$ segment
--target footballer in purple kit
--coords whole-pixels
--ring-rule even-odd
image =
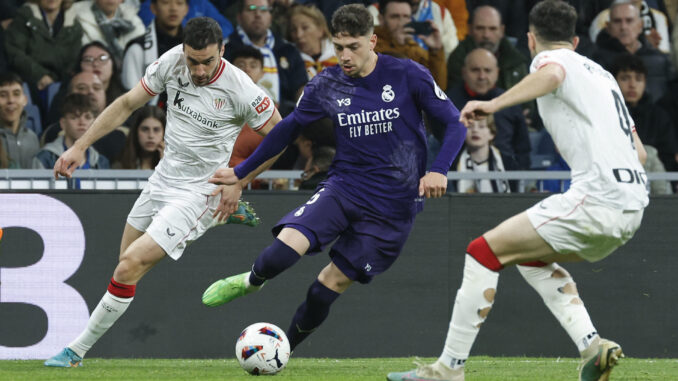
[[[387,270],[398,257],[411,230],[416,214],[422,210],[424,198],[442,196],[446,191],[448,171],[464,140],[466,129],[459,121],[459,112],[434,81],[428,70],[413,61],[374,53],[377,36],[373,35],[372,16],[364,6],[354,4],[341,7],[334,14],[331,22],[333,42],[339,65],[323,70],[307,84],[295,110],[275,126],[251,157],[234,168],[220,169],[210,181],[219,184],[244,186],[268,166],[262,165],[281,153],[296,137],[303,126],[325,117],[333,119],[336,144],[336,154],[327,178],[307,202],[283,217],[273,229],[276,240],[255,259],[251,271],[220,280],[211,285],[203,295],[203,304],[217,306],[260,289],[263,284],[294,264],[303,255],[317,253],[336,239],[330,250],[331,262],[321,271],[295,315],[287,332],[292,350],[324,321],[331,305],[353,282],[368,283],[375,276]],[[426,169],[427,144],[422,112],[448,126],[441,150],[428,173]]]

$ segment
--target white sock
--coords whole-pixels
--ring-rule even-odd
[[[518,270],[527,282],[539,293],[546,305],[568,334],[580,352],[587,348],[593,339],[598,336],[587,311],[576,289],[576,285],[569,273],[556,263],[542,267],[517,266]]]
[[[462,284],[457,293],[444,349],[438,361],[453,369],[463,367],[480,328],[493,304],[499,274],[486,268],[469,255],[465,256],[465,263]]]
[[[113,295],[107,291],[91,315],[86,328],[68,347],[81,357],[84,357],[85,355],[98,340],[115,322],[126,310],[134,297],[128,298],[121,298]]]

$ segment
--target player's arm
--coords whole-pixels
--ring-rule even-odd
[[[276,109],[273,116],[262,129],[266,136],[256,149],[249,157],[234,168],[219,168],[208,182],[221,185],[231,185],[238,184],[244,188],[247,184],[250,181],[273,164],[288,145],[294,141],[299,134],[302,126],[296,122],[294,115],[296,110],[282,120]]]
[[[146,103],[152,98],[143,88],[140,83],[132,89],[118,98],[110,105],[98,116],[84,135],[79,139],[65,152],[60,157],[56,162],[54,168],[54,174],[56,179],[60,175],[70,178],[75,169],[84,163],[85,159],[84,155],[87,148],[100,138],[106,135],[122,124],[131,114],[132,112]]]
[[[547,63],[536,71],[523,78],[521,81],[499,96],[489,101],[471,101],[466,104],[462,110],[460,119],[464,124],[468,126],[470,121],[496,112],[508,107],[527,102],[555,91],[562,83],[565,79],[566,74],[564,69],[559,64],[553,63]]]
[[[639,137],[634,126],[632,134],[634,143],[638,156],[639,160],[642,165],[646,165],[645,164],[647,160],[647,153],[642,142]]]

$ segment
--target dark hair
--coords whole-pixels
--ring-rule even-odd
[[[322,146],[329,146],[333,147],[336,145],[334,133],[334,125],[331,119],[327,118],[322,118],[314,122],[305,126],[300,133],[300,137],[311,141],[313,147]]]
[[[96,104],[86,95],[77,93],[73,93],[66,96],[63,104],[61,108],[61,117],[63,117],[67,114],[81,114],[86,112],[90,112],[93,116],[97,115]]]
[[[575,29],[577,18],[577,13],[574,7],[564,1],[558,0],[546,0],[536,4],[529,13],[529,24],[533,29],[536,37],[545,42],[559,42],[564,41],[571,42],[575,35]]]
[[[196,50],[201,50],[212,44],[217,44],[220,49],[222,45],[222,31],[220,26],[214,19],[207,17],[198,17],[189,20],[183,30],[183,43]]]
[[[260,51],[252,46],[248,45],[244,45],[233,52],[230,62],[233,63],[238,58],[252,58],[258,61],[263,65],[264,60],[263,56]]]
[[[388,4],[393,3],[406,3],[411,6],[410,7],[413,13],[415,11],[410,1],[408,0],[379,0],[378,7],[379,5],[379,13],[383,15],[386,11]]]
[[[143,156],[144,152],[139,142],[138,133],[141,123],[148,118],[158,119],[163,127],[163,134],[164,134],[166,122],[166,114],[162,109],[156,106],[145,106],[136,111],[131,129],[127,137],[124,149],[120,156],[120,162],[122,169],[137,169],[137,159]],[[152,153],[152,167],[155,168],[160,160],[160,153],[156,151]]]
[[[23,81],[21,77],[17,74],[13,72],[7,71],[5,72],[0,73],[0,86],[5,86],[13,84],[17,84],[22,87],[22,92],[23,90]]]
[[[118,97],[125,93],[120,77],[120,63],[110,49],[100,41],[96,40],[82,46],[77,59],[75,68],[73,72],[73,76],[83,71],[81,67],[81,62],[86,50],[93,46],[97,47],[105,51],[107,55],[111,58],[113,64],[112,67],[112,74],[108,86],[105,90],[106,96],[106,104],[109,105]]]
[[[646,78],[648,74],[648,71],[646,66],[641,58],[635,55],[629,53],[625,53],[618,56],[615,59],[610,69],[611,74],[616,78],[619,73],[623,71],[629,71],[643,74]]]
[[[374,26],[374,21],[373,17],[364,5],[360,4],[348,4],[337,9],[332,16],[331,25],[331,29],[332,35],[348,35],[352,37],[356,37],[369,35],[373,32]]]
[[[319,171],[323,172],[328,170],[334,158],[336,151],[335,147],[329,146],[324,145],[312,148],[312,165],[317,166]]]

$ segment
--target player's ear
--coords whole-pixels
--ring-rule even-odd
[[[528,44],[528,48],[530,52],[534,52],[536,49],[536,44],[535,35],[530,31],[528,31],[527,34]]]
[[[370,41],[370,50],[374,50],[375,47],[377,42],[377,38],[376,34],[372,34],[369,41]]]
[[[575,35],[572,40],[572,44],[574,49],[576,49],[579,44],[580,40],[578,36]]]
[[[225,49],[225,45],[223,44],[222,43],[220,50],[219,56],[222,57],[224,56]]]

